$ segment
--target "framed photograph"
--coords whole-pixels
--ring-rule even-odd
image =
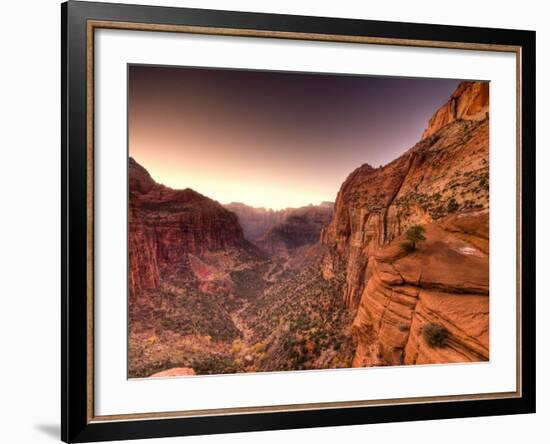
[[[68,1],[62,5],[62,440],[80,442],[528,413],[535,409],[535,32],[524,31]]]

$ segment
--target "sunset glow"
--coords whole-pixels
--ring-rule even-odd
[[[301,206],[334,200],[341,184],[350,172],[363,163],[368,163],[376,167],[393,159],[416,143],[434,109],[444,103],[458,84],[458,80],[412,79],[188,68],[131,66],[129,70],[129,154],[147,169],[156,181],[173,188],[191,188],[222,203],[242,202],[252,206],[276,209]]]

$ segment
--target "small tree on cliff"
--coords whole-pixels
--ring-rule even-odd
[[[406,233],[406,237],[409,242],[403,243],[402,242],[401,247],[407,252],[411,252],[415,251],[418,242],[426,240],[425,235],[424,237],[425,230],[422,225],[417,224],[412,226],[407,229]]]

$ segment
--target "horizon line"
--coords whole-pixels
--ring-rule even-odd
[[[128,153],[128,161],[131,159],[140,166],[145,169],[153,181],[157,184],[175,191],[183,191],[188,189],[201,195],[206,198],[216,202],[220,205],[223,206],[234,204],[240,204],[254,209],[270,211],[279,211],[283,210],[304,208],[310,206],[320,206],[324,204],[330,204],[335,205],[337,199],[331,200],[322,200],[318,203],[311,202],[299,206],[293,205],[277,207],[269,206],[265,205],[259,206],[247,203],[241,200],[239,201],[232,200],[228,202],[223,202],[200,191],[189,186],[176,188],[158,181],[146,166],[141,162],[136,160],[135,157]],[[130,191],[128,184],[128,192]]]

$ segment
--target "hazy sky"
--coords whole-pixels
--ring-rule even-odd
[[[129,71],[129,154],[148,170],[156,181],[174,188],[191,188],[222,203],[235,201],[275,209],[334,201],[341,184],[353,170],[366,162],[376,167],[389,162],[414,145],[419,139],[430,117],[450,96],[458,84],[459,80],[392,78],[338,75],[142,66],[130,66]]]

